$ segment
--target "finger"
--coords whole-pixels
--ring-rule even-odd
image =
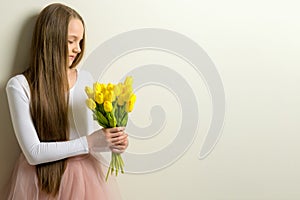
[[[112,145],[112,148],[116,148],[121,150],[125,150],[128,146],[128,140],[126,139],[124,140],[119,142]]]
[[[122,135],[114,138],[110,138],[110,142],[114,144],[118,144],[123,142],[123,141],[127,139],[128,135],[126,134],[127,135]]]
[[[124,146],[115,146],[111,148],[112,151],[118,153],[123,153],[125,151],[126,147]]]
[[[120,154],[124,152],[125,151],[123,151],[116,149],[112,149],[112,152],[115,153]]]
[[[125,146],[126,144],[126,140],[122,140],[112,143],[112,146]]]
[[[110,132],[109,137],[114,138],[118,137],[124,134],[124,132],[114,132],[116,133],[111,133]]]
[[[117,138],[125,134],[123,133],[125,132],[118,132],[114,133],[107,133],[105,136],[107,140],[114,139],[112,138]]]
[[[113,128],[107,128],[106,130],[111,133],[115,133],[118,132],[126,130],[125,129],[125,127],[115,127]]]

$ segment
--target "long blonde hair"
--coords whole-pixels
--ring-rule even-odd
[[[30,87],[31,95],[30,110],[33,122],[41,142],[52,142],[65,141],[69,140],[68,102],[69,100],[68,92],[69,88],[67,75],[68,59],[68,26],[71,19],[75,18],[80,19],[84,27],[84,22],[81,16],[74,10],[62,4],[55,3],[44,8],[39,15],[36,22],[32,40],[30,59],[30,64],[28,69],[24,73]],[[40,189],[54,196],[58,193],[62,177],[67,165],[67,159],[52,162],[40,164],[36,166],[37,177],[39,181]],[[80,61],[84,52],[85,40],[85,33],[80,44],[81,48],[81,52],[74,61],[70,68],[75,67]]]

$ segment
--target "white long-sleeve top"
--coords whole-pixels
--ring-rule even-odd
[[[77,80],[74,86],[70,89],[69,106],[70,134],[70,141],[48,142],[42,142],[40,141],[32,120],[30,112],[30,89],[27,81],[24,75],[17,75],[13,77],[8,81],[6,89],[11,117],[14,130],[17,139],[22,151],[26,158],[29,164],[34,165],[58,160],[78,155],[90,153],[89,152],[86,136],[94,131],[94,125],[92,117],[92,113],[87,107],[85,103],[86,97],[84,90],[85,86],[91,86],[93,83],[93,78],[88,72],[81,70],[77,70],[78,72]]]

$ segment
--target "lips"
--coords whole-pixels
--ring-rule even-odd
[[[77,57],[75,55],[71,55],[68,57],[72,60],[73,60]]]

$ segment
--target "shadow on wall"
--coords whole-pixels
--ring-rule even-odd
[[[20,153],[20,149],[13,130],[11,119],[9,111],[7,98],[5,89],[6,87],[6,82],[2,82],[4,83],[0,83],[0,111],[1,109],[0,120],[1,136],[0,143],[0,185],[1,197],[7,189],[7,184],[11,175],[16,161]],[[15,53],[12,57],[12,66],[6,66],[11,69],[10,76],[11,77],[7,77],[7,81],[13,76],[17,74],[21,73],[27,68],[29,61],[29,52],[34,25],[37,17],[37,13],[36,15],[29,17],[25,20],[17,39],[17,44],[15,48]],[[13,37],[8,39],[14,39]]]

